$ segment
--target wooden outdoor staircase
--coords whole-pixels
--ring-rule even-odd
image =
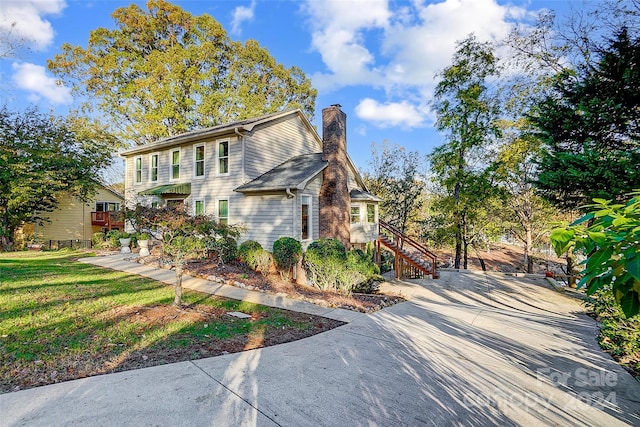
[[[437,256],[422,245],[385,221],[379,220],[378,247],[378,255],[382,245],[393,252],[395,257],[395,263],[394,268],[396,279],[407,278],[421,278],[428,274],[435,279],[440,277],[437,271]]]

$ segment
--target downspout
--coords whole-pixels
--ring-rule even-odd
[[[293,224],[292,230],[293,228],[293,234],[297,233],[296,232],[296,200],[295,195],[290,191],[292,190],[288,187],[284,189],[286,193],[288,198],[292,200],[292,220]],[[297,281],[297,265],[292,266],[293,274],[293,278],[294,282]],[[296,237],[292,236],[291,237],[295,239],[295,238]]]
[[[238,138],[241,142],[241,173],[242,183],[246,182],[245,165],[245,139],[244,137],[237,127],[234,128],[234,132],[238,137]]]

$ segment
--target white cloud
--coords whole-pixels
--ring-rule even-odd
[[[313,84],[321,93],[349,86],[365,85],[386,89],[386,99],[377,101],[367,98],[358,105],[358,116],[379,126],[390,126],[394,123],[404,126],[423,126],[425,122],[433,121],[433,114],[427,107],[438,79],[436,74],[449,65],[457,42],[473,32],[480,41],[502,41],[516,22],[532,17],[524,7],[497,4],[497,0],[443,0],[426,2],[422,0],[389,4],[387,0],[353,1],[320,1],[308,0],[302,11],[308,15],[312,39],[311,48],[321,54],[326,70],[312,74]]]
[[[44,67],[29,63],[13,63],[12,66],[14,73],[12,79],[18,88],[29,92],[29,99],[34,102],[44,98],[53,104],[70,104],[73,100],[70,89],[62,85],[57,84],[55,79],[46,75],[46,71]]]
[[[50,45],[54,37],[54,31],[51,23],[43,18],[43,16],[59,14],[66,6],[65,0],[2,0],[2,13],[0,19],[0,31],[13,39],[26,42],[29,47],[35,50],[44,50]]]
[[[425,116],[419,111],[417,107],[406,101],[396,102],[389,102],[382,104],[370,98],[364,98],[355,109],[356,115],[361,119],[368,121],[375,122],[378,127],[403,127],[410,128],[424,126]]]
[[[309,17],[308,21],[312,31],[312,48],[320,53],[323,61],[329,72],[322,72],[312,75],[314,86],[323,91],[337,88],[348,85],[367,84],[379,84],[381,75],[374,69],[375,64],[374,57],[366,46],[365,31],[386,28],[388,24],[389,14],[387,0],[357,0],[351,1],[332,0],[328,1],[308,1],[304,9]]]
[[[249,7],[241,6],[236,7],[232,13],[233,17],[231,25],[231,32],[234,34],[241,34],[241,25],[245,22],[250,22],[254,19],[254,15],[256,3],[255,0],[252,1]]]

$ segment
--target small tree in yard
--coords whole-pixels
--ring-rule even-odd
[[[190,216],[185,206],[166,206],[158,208],[152,208],[139,205],[135,209],[128,211],[127,218],[139,228],[147,230],[157,239],[161,242],[161,249],[163,256],[174,266],[176,277],[174,306],[181,306],[182,300],[182,282],[184,267],[189,260],[195,259],[205,256],[208,250],[212,246],[212,242],[228,241],[239,236],[240,231],[237,227],[220,224],[212,217],[205,215]],[[227,258],[226,249],[224,254],[218,254],[220,258]],[[228,246],[221,243],[220,248]]]

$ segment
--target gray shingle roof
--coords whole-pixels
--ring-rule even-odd
[[[299,155],[288,160],[271,170],[251,181],[236,188],[235,191],[243,193],[249,192],[283,191],[287,189],[301,189],[305,188],[306,184],[327,166],[327,162],[322,159],[322,153],[313,153],[311,154]]]
[[[367,201],[382,202],[383,200],[378,197],[367,192],[359,189],[352,189],[350,192],[350,196],[351,200],[358,201]]]

